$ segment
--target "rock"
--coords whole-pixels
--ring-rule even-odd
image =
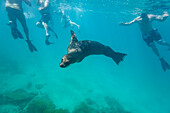
[[[60,109],[56,109],[55,112],[56,113],[70,113],[67,109],[63,109],[59,108]]]
[[[124,109],[122,105],[114,98],[109,97],[105,97],[105,101],[108,106],[107,111],[104,113],[131,113],[125,110]],[[105,109],[105,108],[104,107],[104,109]]]
[[[50,98],[45,97],[38,97],[34,99],[29,105],[27,109],[27,113],[55,113],[55,106],[52,102],[52,101],[48,99]]]
[[[82,102],[77,106],[75,107],[72,113],[99,113],[99,111],[86,103],[87,102]]]
[[[44,97],[38,97],[33,100],[29,105],[27,108],[27,112],[25,113],[69,113],[69,111],[68,110],[59,108],[60,109],[56,109],[56,107],[52,102],[47,96],[42,96]]]
[[[22,108],[24,108],[26,104],[36,96],[36,94],[26,92],[24,89],[17,89],[17,90],[9,92],[7,92],[4,96],[5,99],[4,104],[11,104],[19,106]]]
[[[0,105],[0,113],[20,113],[21,111],[20,107],[11,105]]]
[[[106,106],[102,106],[97,103],[94,101],[90,99],[86,99],[85,101],[80,103],[80,104],[75,107],[72,113],[131,113],[129,112],[124,110],[123,108],[116,99],[108,97],[105,98]]]
[[[44,84],[36,84],[35,87],[37,90],[41,90],[44,86]]]

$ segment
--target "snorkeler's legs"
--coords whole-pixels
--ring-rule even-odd
[[[164,46],[168,46],[170,51],[170,44],[165,41],[161,40],[160,40],[158,41],[157,42],[157,43]]]
[[[160,60],[161,57],[157,48],[154,42],[152,42],[149,47],[151,47],[153,52],[154,52]]]
[[[170,65],[165,61],[163,57],[160,57],[160,55],[156,46],[154,42],[153,41],[150,45],[150,46],[155,54],[157,55],[161,63],[162,68],[164,71],[169,70],[170,70]]]
[[[27,26],[25,17],[23,13],[22,12],[18,15],[17,16],[18,20],[19,20],[23,27],[25,35],[26,35],[27,40],[31,40],[29,38],[29,31]]]
[[[12,20],[14,21],[9,21],[9,23],[7,25],[11,27],[11,33],[14,39],[19,39],[17,38],[23,39],[24,39],[24,38],[21,32],[17,29],[16,19],[16,18]]]
[[[14,39],[18,39],[18,33],[17,30],[18,32],[17,28],[16,17],[12,10],[14,10],[10,8],[6,8],[9,21],[10,22],[6,24],[11,28],[11,33]]]
[[[48,26],[48,24],[44,22],[42,22],[42,26],[43,25],[46,32],[46,37],[50,37]]]
[[[24,31],[25,34],[27,39],[26,40],[26,41],[28,45],[28,47],[31,53],[32,52],[37,51],[36,47],[32,44],[30,39],[29,36],[29,31],[27,26],[25,17],[23,13],[20,13],[20,15],[17,15],[18,20],[20,21],[23,27]]]
[[[42,22],[42,26],[43,25],[46,32],[46,38],[45,43],[46,45],[55,44],[50,42],[49,41],[49,37],[50,37],[48,24],[44,22]]]

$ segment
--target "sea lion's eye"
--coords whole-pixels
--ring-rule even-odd
[[[61,59],[61,62],[63,62],[63,59]]]

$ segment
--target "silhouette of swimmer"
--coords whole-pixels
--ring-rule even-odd
[[[122,22],[121,21],[120,25],[127,26],[131,25],[135,23],[138,23],[139,25],[140,30],[142,34],[142,37],[143,39],[146,43],[152,50],[160,60],[161,64],[162,67],[165,72],[169,68],[170,70],[169,65],[161,56],[159,52],[155,43],[156,42],[161,45],[169,47],[168,51],[169,49],[170,51],[170,44],[163,40],[157,29],[154,29],[152,25],[153,20],[163,22],[167,19],[169,15],[168,12],[165,12],[161,15],[156,15],[144,13],[141,13],[140,16],[137,17],[133,20],[129,22],[124,23]]]
[[[75,25],[79,31],[80,27],[81,26],[77,24],[71,20],[69,16],[65,14],[65,11],[61,9],[62,10],[58,10],[60,11],[56,14],[61,15],[62,15],[62,19],[61,20],[64,24],[63,28],[64,27],[65,28],[71,26],[72,29]],[[55,10],[55,12],[56,12],[56,11]]]
[[[46,35],[45,44],[48,45],[55,44],[51,42],[50,43],[49,39],[51,35],[50,35],[49,31],[50,31],[54,34],[57,39],[58,37],[56,33],[49,25],[49,21],[51,20],[50,7],[51,7],[50,4],[50,0],[37,0],[37,4],[39,7],[39,9],[38,9],[41,15],[42,16],[40,20],[36,23],[37,27],[42,28],[44,28],[46,33]]]
[[[119,65],[120,61],[123,61],[124,56],[128,55],[127,54],[116,52],[112,50],[109,46],[106,46],[98,42],[94,41],[87,40],[79,41],[77,40],[76,35],[71,29],[71,40],[67,50],[68,52],[68,54],[64,55],[60,64],[60,67],[64,68],[70,65],[71,64],[78,62],[80,62],[86,57],[90,55],[104,55],[113,59],[116,64]]]
[[[37,51],[37,50],[33,44],[32,44],[30,39],[29,36],[29,31],[27,26],[25,17],[23,12],[22,3],[24,1],[27,5],[31,6],[31,2],[29,0],[4,0],[6,1],[5,5],[9,21],[9,23],[7,24],[11,29],[11,33],[14,39],[19,39],[17,38],[24,39],[23,35],[21,33],[18,29],[17,27],[17,23],[16,20],[18,19],[22,26],[24,30],[24,32],[26,36],[26,41],[31,52],[36,51]]]

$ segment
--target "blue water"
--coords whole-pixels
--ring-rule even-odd
[[[29,50],[24,40],[14,40],[10,33],[10,29],[6,24],[8,20],[3,1],[1,0],[0,7],[0,39],[0,93],[4,93],[11,90],[22,88],[27,90],[27,87],[30,82],[33,86],[37,84],[45,84],[41,92],[48,95],[55,105],[71,110],[79,103],[85,99],[88,98],[92,99],[102,105],[102,101],[105,96],[109,96],[117,99],[122,106],[127,110],[133,113],[170,113],[170,71],[163,71],[159,60],[149,47],[145,43],[142,39],[140,31],[137,24],[127,27],[119,26],[119,22],[124,21],[122,22],[130,21],[136,17],[140,11],[146,10],[150,13],[157,14],[162,14],[163,11],[169,11],[170,1],[166,0],[99,0],[76,0],[72,1],[66,0],[52,0],[53,11],[54,10],[64,9],[66,14],[69,15],[70,19],[80,25],[80,31],[73,27],[73,29],[77,35],[78,40],[92,40],[97,41],[109,46],[114,50],[128,54],[118,67],[111,59],[104,56],[90,56],[86,58],[80,63],[73,64],[66,68],[60,68],[59,65],[62,57],[67,53],[67,49],[70,39],[70,27],[64,29],[61,21],[61,17],[54,13],[52,17],[53,19],[51,25],[58,35],[58,40],[52,35],[51,40],[56,43],[54,45],[46,46],[44,42],[45,40],[45,31],[35,26],[35,24],[41,17],[37,9],[36,2],[32,0],[32,6],[31,8],[23,4],[24,11],[27,18],[27,23],[29,30],[30,37],[33,43],[37,48],[39,52],[31,53]],[[170,17],[164,22],[153,21],[153,26],[158,29],[163,39],[170,43],[169,31],[170,21]],[[157,45],[162,56],[170,63],[170,53],[165,46]],[[18,22],[18,27],[23,33],[21,25]],[[30,90],[33,91],[37,89],[33,88]]]

